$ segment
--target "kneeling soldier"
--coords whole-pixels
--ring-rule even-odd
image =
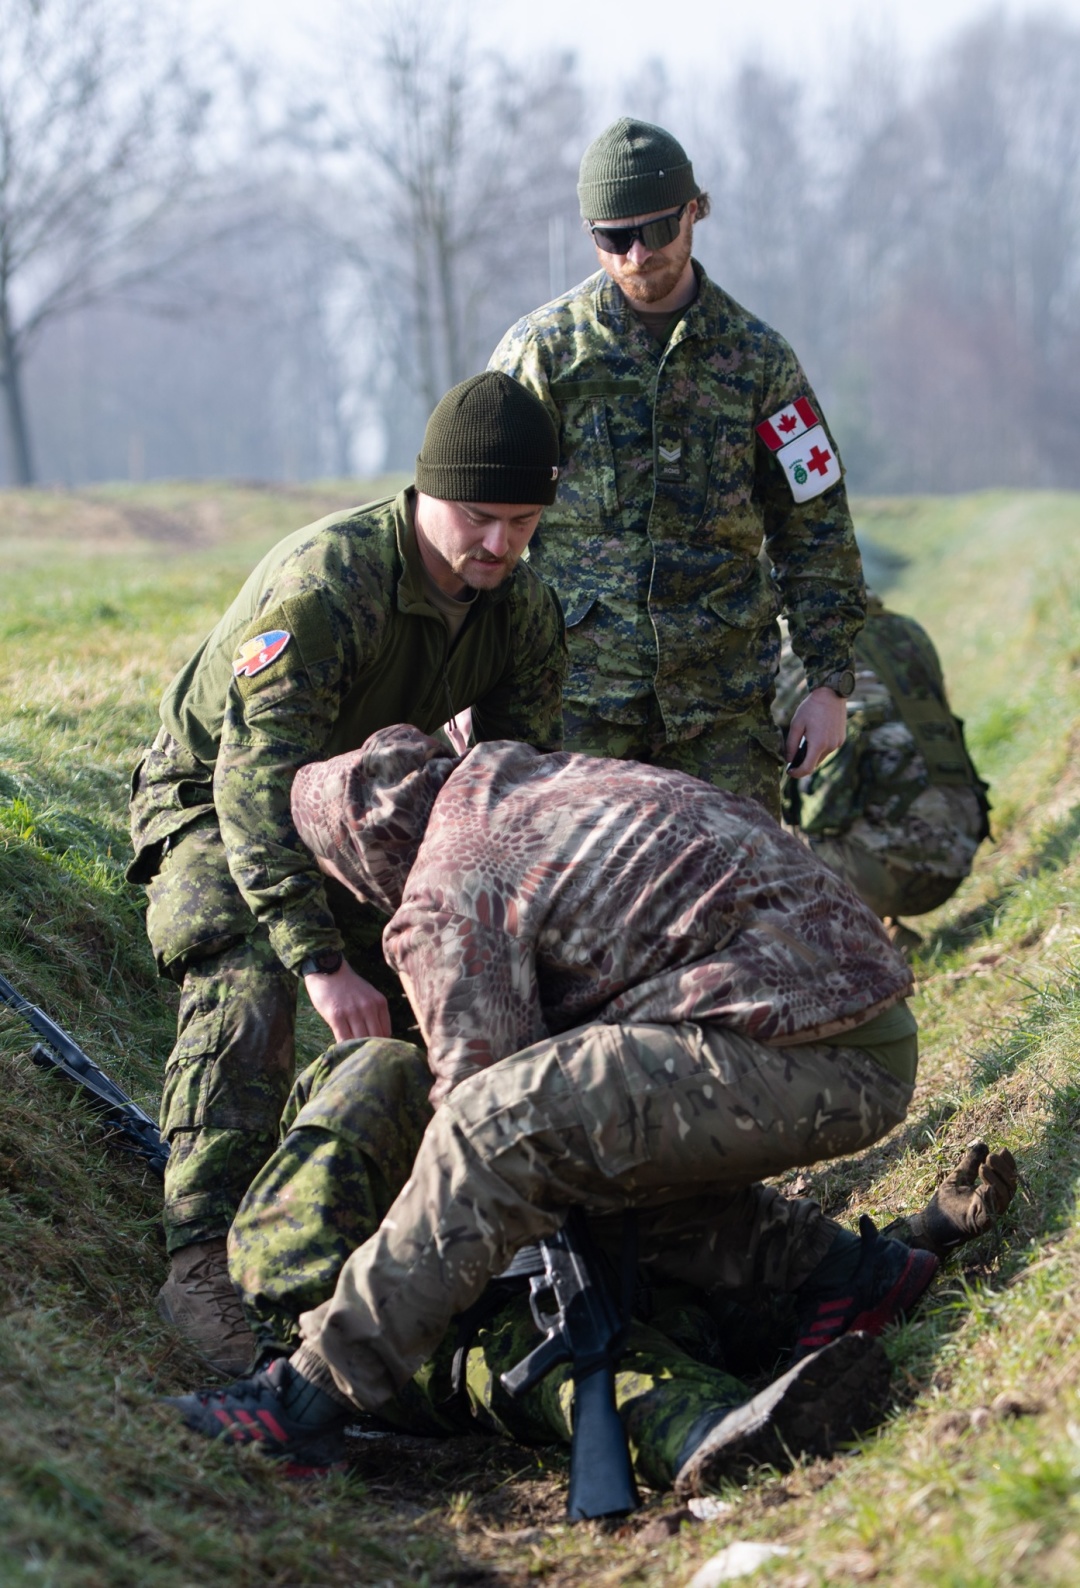
[[[376,729],[407,719],[428,732],[470,706],[476,739],[521,739],[545,749],[561,738],[562,621],[554,596],[519,559],[556,487],[558,450],[554,427],[539,401],[506,375],[488,373],[453,388],[430,417],[412,486],[396,498],[331,516],[285,539],[263,559],[217,626],[171,684],[161,705],[162,730],[135,774],[131,813],[135,857],[128,876],[148,887],[147,929],[160,971],[181,985],[177,1041],[166,1068],[160,1127],[170,1145],[164,1214],[171,1268],[160,1306],[212,1364],[234,1374],[248,1365],[253,1345],[227,1274],[225,1238],[240,1198],[274,1146],[294,1067],[294,1024],[299,980],[338,1040],[391,1034],[387,1000],[364,976],[387,975],[376,948],[381,921],[344,889],[329,886],[296,833],[288,807],[293,776],[303,763],[356,748]]]

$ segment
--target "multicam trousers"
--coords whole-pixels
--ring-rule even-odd
[[[334,1046],[297,1079],[282,1117],[282,1143],[254,1180],[238,1211],[229,1238],[231,1272],[261,1343],[289,1348],[298,1342],[298,1316],[331,1294],[343,1263],[376,1229],[408,1176],[433,1112],[427,1098],[430,1076],[422,1053],[403,1042],[372,1040]],[[747,1399],[748,1387],[722,1368],[715,1324],[705,1311],[674,1292],[648,1324],[634,1322],[616,1377],[616,1399],[629,1439],[639,1481],[652,1487],[669,1486],[703,1425],[717,1411]],[[569,1369],[557,1369],[519,1400],[511,1400],[498,1381],[501,1373],[521,1361],[539,1339],[526,1299],[521,1295],[478,1331],[466,1358],[464,1396],[453,1394],[450,1369],[457,1336],[451,1330],[432,1359],[380,1411],[381,1418],[411,1433],[434,1434],[487,1429],[529,1444],[570,1441],[573,1390]],[[698,1260],[717,1240],[716,1220],[733,1201],[738,1231],[728,1260],[720,1259],[710,1273],[726,1278],[738,1271],[781,1282],[790,1268],[792,1245],[808,1247],[810,1267],[835,1230],[811,1201],[790,1202],[761,1186],[735,1199],[702,1197],[692,1219],[675,1228],[665,1208],[642,1217],[643,1256],[682,1240],[690,1253],[684,1267],[705,1283],[710,1275]],[[595,1223],[601,1242],[619,1248],[621,1219]]]
[[[778,821],[780,817],[780,787],[784,763],[781,735],[764,707],[762,712],[716,721],[694,737],[669,742],[655,696],[642,722],[630,724],[609,722],[588,711],[584,704],[564,698],[564,749],[616,759],[631,759],[695,776],[721,789],[757,799]]]
[[[580,1204],[593,1216],[598,1234],[629,1206],[641,1209],[641,1260],[664,1279],[735,1288],[764,1283],[781,1290],[797,1288],[826,1253],[836,1230],[813,1204],[790,1203],[754,1183],[761,1177],[865,1148],[904,1118],[912,1091],[859,1049],[812,1045],[770,1050],[720,1026],[592,1024],[535,1045],[460,1083],[431,1119],[408,1180],[373,1235],[344,1262],[333,1297],[300,1317],[301,1338],[327,1361],[341,1390],[367,1410],[383,1406],[436,1351],[453,1316],[470,1306],[521,1245],[560,1228],[567,1206]]]

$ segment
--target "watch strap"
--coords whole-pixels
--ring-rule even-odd
[[[325,949],[304,959],[299,967],[300,975],[304,977],[314,974],[330,975],[336,973],[340,968],[344,960],[343,952],[336,949]]]

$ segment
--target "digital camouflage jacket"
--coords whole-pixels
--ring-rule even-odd
[[[922,873],[960,878],[969,873],[976,847],[989,833],[987,791],[967,752],[960,720],[950,711],[939,657],[926,631],[912,618],[886,610],[880,599],[871,595],[866,625],[855,644],[855,689],[847,703],[847,735],[844,745],[808,778],[785,785],[785,818],[812,837],[850,834],[885,863]],[[785,641],[775,707],[777,723],[785,727],[806,691],[803,669]]]
[[[268,927],[275,953],[290,969],[324,947],[342,946],[326,901],[322,877],[297,835],[290,814],[290,789],[298,766],[354,748],[380,727],[404,720],[429,733],[470,705],[475,738],[523,740],[547,749],[561,741],[561,685],[566,663],[561,616],[551,593],[523,563],[498,589],[480,592],[452,651],[445,622],[425,598],[414,531],[411,488],[396,498],[330,516],[285,538],[259,563],[220,622],[169,686],[160,709],[165,731],[178,744],[177,773],[184,785],[173,790],[157,747],[153,755],[157,790],[133,801],[134,880],[145,880],[162,840],[215,810],[232,875],[254,916]],[[277,634],[288,638],[274,659],[248,675],[235,671],[253,640]]]
[[[799,505],[780,462],[755,430],[802,397],[821,415],[798,361],[784,339],[722,292],[696,265],[700,290],[662,349],[603,271],[518,322],[501,341],[490,362],[527,385],[543,400],[559,429],[561,462],[558,494],[531,545],[531,565],[557,591],[566,615],[571,666],[566,698],[610,722],[636,722],[654,688],[670,740],[686,739],[724,715],[767,711],[778,661],[777,611],[783,608],[812,685],[848,665],[864,607],[861,567],[842,480]],[[774,581],[757,561],[763,538],[775,572]]]
[[[912,977],[871,911],[797,839],[786,833],[754,801],[722,792],[680,772],[569,753],[541,756],[524,745],[490,744],[474,748],[455,766],[403,754],[408,729],[380,733],[353,756],[306,768],[297,779],[293,807],[300,832],[363,897],[388,895],[395,863],[402,900],[384,932],[384,952],[406,986],[437,1081],[431,1097],[436,1103],[466,1076],[551,1035],[584,1023],[716,1021],[771,1047],[820,1040],[858,1026],[908,993]],[[427,779],[435,796],[421,842],[408,812],[423,806],[417,783]]]

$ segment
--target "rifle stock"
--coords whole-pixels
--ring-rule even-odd
[[[625,1433],[616,1406],[613,1361],[606,1366],[574,1380],[573,1425],[567,1515],[572,1520],[627,1514],[637,1509],[640,1503],[633,1476]]]
[[[161,1137],[156,1123],[97,1065],[83,1051],[66,1032],[39,1008],[26,1000],[8,980],[0,974],[0,999],[22,1018],[43,1041],[32,1048],[31,1057],[40,1067],[56,1069],[81,1090],[117,1131],[125,1148],[140,1157],[157,1176],[163,1177],[170,1149]]]
[[[574,1387],[571,1469],[567,1514],[573,1520],[627,1514],[640,1504],[633,1477],[625,1431],[618,1415],[615,1396],[615,1365],[627,1327],[604,1282],[582,1209],[573,1208],[559,1232],[538,1242],[544,1265],[544,1274],[530,1278],[530,1303],[535,1322],[545,1337],[518,1365],[501,1376],[501,1384],[513,1398],[521,1395],[560,1363],[571,1362]],[[539,1298],[550,1293],[556,1306],[553,1313],[544,1313]]]

